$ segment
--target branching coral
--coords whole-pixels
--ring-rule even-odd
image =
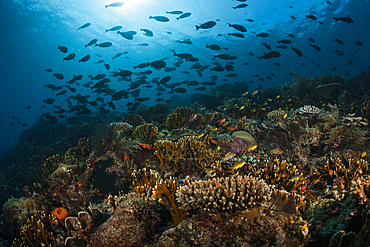
[[[46,215],[43,211],[38,211],[35,215],[31,216],[31,218],[27,220],[27,223],[21,227],[20,233],[21,237],[21,240],[15,239],[13,242],[13,247],[29,246],[33,247],[46,246],[57,246],[56,241],[53,235],[51,228],[57,225],[58,221],[56,217],[50,215]]]
[[[361,177],[359,178],[351,181],[352,183],[351,189],[351,193],[355,195],[356,200],[359,204],[368,205],[370,201],[370,179],[369,177],[363,178],[365,177]]]
[[[177,192],[177,201],[181,210],[195,210],[201,212],[211,212],[215,213],[225,211],[230,212],[234,212],[238,210],[245,210],[266,205],[266,202],[271,199],[271,188],[267,185],[263,179],[260,179],[253,176],[235,176],[237,177],[216,178],[188,183],[181,187]]]
[[[293,192],[291,193],[285,190],[274,189],[272,192],[271,199],[269,202],[269,209],[275,210],[278,211],[283,211],[290,214],[299,214],[304,208],[306,204],[306,201],[304,196],[298,194]]]
[[[165,141],[157,141],[154,145],[155,150],[156,150],[154,154],[159,158],[160,162],[160,166],[165,168],[170,171],[176,172],[180,170],[179,160],[186,161],[190,160],[198,167],[205,171],[207,167],[220,158],[220,157],[217,151],[207,147],[207,145],[201,141],[199,141],[197,137],[191,136],[186,136],[179,139],[178,142]]]
[[[177,107],[174,111],[174,112],[168,115],[166,121],[166,128],[170,129],[174,129],[186,126],[197,126],[201,125],[206,122],[206,119],[200,114],[195,114],[195,112],[193,109],[185,107]]]
[[[175,179],[171,177],[169,179],[165,181],[161,179],[154,187],[153,190],[153,199],[156,200],[158,199],[158,202],[165,206],[169,211],[174,221],[168,224],[172,225],[177,226],[180,222],[187,218],[187,213],[185,210],[179,209],[176,203],[176,196],[175,194],[178,189],[177,185],[176,184],[176,179]],[[185,181],[184,180],[184,184],[189,182]]]
[[[282,189],[291,192],[302,193],[301,187],[306,185],[306,180],[303,176],[303,174],[296,165],[292,165],[291,163],[288,163],[284,160],[280,161],[279,159],[270,160],[270,159],[265,160],[265,165],[263,169],[258,168],[252,170],[252,174],[264,180],[269,184],[275,185],[278,189]]]
[[[137,194],[147,202],[151,195],[152,191],[152,189],[156,184],[159,181],[160,177],[159,173],[155,172],[155,173],[151,170],[146,170],[148,169],[144,168],[133,172],[132,175],[134,179],[133,184],[134,189]]]
[[[135,136],[143,142],[146,143],[151,143],[154,136],[156,136],[158,133],[158,128],[153,126],[153,124],[142,124],[144,125],[137,126],[135,130],[133,135]]]

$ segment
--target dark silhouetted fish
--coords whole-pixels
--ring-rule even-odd
[[[108,102],[108,107],[111,108],[115,110],[116,108],[116,107],[113,102]]]
[[[291,40],[287,39],[281,39],[283,40],[278,41],[280,40],[276,41],[280,44],[281,43],[286,44],[290,44],[291,42]]]
[[[339,44],[344,44],[343,41],[342,41],[337,38],[338,39],[336,39],[333,41]]]
[[[228,33],[229,36],[234,36],[240,38],[245,38],[245,36],[243,34],[239,33]]]
[[[94,44],[99,40],[96,39],[91,40],[86,46],[85,44],[85,48]]]
[[[112,95],[112,100],[119,100],[123,98],[129,98],[127,91],[125,89],[121,89],[123,90],[119,91],[116,93]]]
[[[184,93],[188,91],[186,89],[182,87],[179,87],[177,88],[172,89],[171,93],[172,92]]]
[[[216,67],[209,69],[212,71],[214,71],[221,72],[225,70],[225,68],[221,66],[216,66]]]
[[[201,87],[195,88],[195,90],[201,91],[205,91],[207,88],[203,86]]]
[[[245,19],[249,22],[254,22],[254,20],[252,19]]]
[[[43,99],[43,103],[49,104],[53,104],[55,101],[55,99],[51,98],[47,98],[49,99]]]
[[[296,37],[292,34],[288,34],[289,37],[294,38]]]
[[[229,60],[230,56],[229,54],[221,54],[217,55],[214,55],[214,58],[219,58],[225,60]]]
[[[125,54],[127,54],[127,52],[123,53],[117,53],[112,59],[112,60],[121,56]]]
[[[297,20],[295,19],[297,18],[292,15],[289,16],[294,20]]]
[[[279,45],[281,46],[277,46],[277,48],[286,49],[288,47],[285,45]]]
[[[209,21],[207,22],[202,24],[198,26],[196,24],[196,30],[201,29],[208,29],[213,27],[217,24],[216,23],[215,21]]]
[[[58,49],[63,53],[67,53],[68,52],[68,48],[65,46],[60,46],[58,45],[57,49]]]
[[[262,56],[257,58],[260,59],[264,59],[277,58],[281,56],[281,54],[279,52],[275,51],[271,51],[268,53],[266,53]]]
[[[311,15],[306,15],[305,17],[313,20],[317,20],[317,16],[316,18],[315,16],[310,14]]]
[[[121,26],[117,26],[113,27],[107,30],[104,31],[106,32],[113,31],[117,31],[121,29],[123,27]]]
[[[256,35],[258,37],[267,37],[270,35],[267,33],[263,32]]]
[[[265,43],[261,43],[269,50],[271,50],[271,46]]]
[[[60,86],[56,86],[56,87],[51,90],[54,91],[58,91],[62,89],[64,87]]]
[[[79,63],[81,62],[85,62],[89,60],[91,56],[89,54],[85,55],[81,60],[80,58]]]
[[[182,11],[179,10],[175,11],[166,11],[166,14],[177,14],[175,15],[181,14],[184,12]]]
[[[89,27],[91,24],[92,23],[87,23],[78,28],[78,30],[81,29]]]
[[[232,24],[228,23],[228,26],[231,27],[232,27],[237,30],[242,32],[246,32],[247,30],[244,26],[237,24]]]
[[[48,72],[52,72],[53,70],[49,68],[48,69],[44,69],[44,71]]]
[[[62,61],[68,60],[66,61],[68,61],[73,59],[73,61],[75,57],[75,53],[72,53],[67,56],[68,57],[63,58],[63,60]]]
[[[364,44],[360,41],[356,41],[355,44],[359,46],[362,46]]]
[[[64,90],[60,91],[57,95],[56,93],[57,96],[66,94],[67,92],[67,90]]]
[[[95,46],[102,47],[108,47],[112,46],[112,43],[110,42],[105,42],[98,44],[96,42]]]
[[[159,22],[166,22],[170,21],[170,19],[164,16],[149,16],[149,19],[153,19]]]
[[[107,5],[105,5],[105,8],[110,7],[120,7],[125,3],[123,2],[117,2]]]
[[[321,48],[316,45],[311,44],[309,45],[315,49],[315,50],[320,51],[321,51]]]
[[[292,50],[299,56],[302,57],[303,55],[301,51],[299,49],[295,48],[292,46]]]
[[[104,63],[104,60],[100,60],[96,62],[95,63],[95,64],[99,64]]]
[[[147,43],[139,43],[138,46],[142,46],[145,47],[150,45]]]
[[[175,19],[177,19],[177,20],[186,18],[190,16],[192,14],[189,12],[185,12],[187,13],[184,13]]]
[[[133,34],[130,32],[122,32],[118,31],[117,34],[119,34],[124,38],[130,40],[134,39],[133,38]]]
[[[110,70],[110,65],[105,63],[104,64],[105,68],[108,70]]]
[[[61,80],[65,78],[64,77],[62,74],[58,73],[54,73],[53,76],[57,77],[56,78]]]
[[[221,48],[220,46],[215,44],[209,45],[206,44],[206,48],[208,48],[212,50],[216,50],[215,51],[222,49]]]
[[[315,43],[315,40],[312,38],[308,38],[309,42]]]
[[[253,56],[255,56],[253,55],[255,54],[250,51],[248,54],[248,55]]]
[[[150,100],[150,97],[143,97],[141,98],[137,97],[136,96],[135,101],[140,102],[142,102]]]
[[[145,36],[152,37],[153,36],[153,32],[151,30],[147,29],[140,29],[140,31],[143,31]]]
[[[26,109],[31,109],[31,105],[29,105],[24,108]]]
[[[244,8],[248,6],[248,4],[239,4],[241,5],[237,5],[236,7],[233,7],[233,9],[237,9]]]
[[[161,60],[158,60],[154,61],[148,64],[154,68],[159,69],[163,68],[167,65],[165,61]]]
[[[160,84],[164,84],[168,82],[169,80],[170,82],[171,77],[170,76],[166,76],[162,78],[157,84],[159,85]]]
[[[337,23],[338,20],[348,23],[346,24],[354,23],[354,22],[349,16],[347,17],[338,17],[340,18],[333,17]]]
[[[151,63],[146,62],[144,63],[140,63],[139,65],[135,66],[134,65],[134,69],[139,68],[145,68],[151,65],[149,64]]]
[[[171,48],[171,50],[174,54],[174,56],[176,56],[180,58],[188,60],[189,59],[193,58],[193,56],[189,53],[183,53],[177,54],[174,49],[173,51]]]

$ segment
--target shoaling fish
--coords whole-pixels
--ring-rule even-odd
[[[112,43],[110,42],[104,42],[99,44],[97,43],[96,42],[95,46],[102,47],[108,47],[112,46]]]
[[[120,7],[125,3],[123,2],[114,2],[116,3],[112,3],[108,5],[105,5],[105,8],[110,7]]]
[[[175,11],[166,11],[166,14],[181,14],[184,12],[182,11],[179,10]]]
[[[80,58],[79,63],[81,62],[85,62],[89,60],[91,56],[89,54],[85,55],[81,60]]]
[[[349,16],[347,17],[338,17],[340,18],[333,17],[337,23],[338,20],[348,23],[346,24],[354,23],[354,22]]]
[[[170,21],[170,19],[164,16],[149,16],[149,19],[153,19],[160,22],[166,22]]]
[[[63,58],[62,62],[63,61],[67,60],[67,61],[71,60],[75,58],[75,53],[72,53],[67,56],[68,57]]]
[[[228,26],[231,27],[232,27],[241,32],[246,32],[247,30],[244,26],[237,24],[232,24],[228,23]]]
[[[301,51],[299,49],[295,48],[292,46],[292,50],[299,56],[302,57],[303,55]]]
[[[90,23],[85,23],[85,24],[78,28],[78,30],[81,29],[83,29],[88,27],[92,24]]]
[[[184,13],[175,19],[177,19],[177,20],[186,18],[190,16],[192,14],[189,12],[185,12],[187,13]]]
[[[275,51],[271,51],[268,53],[266,53],[262,56],[257,58],[260,59],[267,59],[280,57],[281,55],[279,52]]]
[[[117,26],[113,27],[107,30],[104,31],[106,32],[113,31],[117,31],[121,29],[123,27],[121,26]]]
[[[96,39],[91,40],[86,46],[85,44],[85,48],[94,44],[99,40]]]
[[[63,53],[67,53],[68,52],[68,48],[65,46],[60,46],[58,45],[57,49],[58,49]]]
[[[196,24],[196,30],[203,29],[208,29],[213,27],[217,24],[216,23],[215,21],[209,21],[207,22],[206,22],[198,26]]]

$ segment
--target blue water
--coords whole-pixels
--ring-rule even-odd
[[[87,76],[102,73],[109,74],[102,64],[94,63],[103,58],[111,67],[110,71],[115,71],[119,68],[136,72],[152,69],[153,73],[149,75],[147,81],[157,77],[162,78],[167,75],[173,77],[169,83],[181,82],[185,80],[210,81],[209,76],[218,75],[217,85],[224,83],[223,79],[228,79],[230,83],[245,83],[249,82],[250,91],[258,86],[271,87],[281,85],[292,79],[289,71],[294,71],[307,76],[320,76],[334,73],[333,68],[337,67],[337,72],[350,79],[369,66],[369,1],[343,1],[331,0],[331,5],[322,0],[299,1],[253,0],[243,2],[248,4],[247,8],[233,9],[242,2],[227,0],[127,0],[122,7],[103,7],[114,1],[82,0],[52,0],[48,1],[34,0],[2,0],[0,4],[0,43],[1,113],[0,154],[14,146],[22,130],[32,126],[43,113],[55,111],[54,105],[58,105],[67,110],[67,104],[63,99],[76,94],[91,95],[90,101],[98,96],[82,85],[90,81]],[[189,53],[198,58],[201,65],[215,67],[214,62],[219,62],[223,67],[228,62],[217,58],[213,60],[214,55],[225,53],[237,56],[237,60],[232,60],[237,77],[224,77],[232,71],[216,72],[206,68],[201,78],[194,69],[189,69],[193,62],[184,61],[179,68],[172,65],[177,61],[171,49],[179,53]],[[70,85],[78,90],[75,94],[68,90],[67,95],[56,96],[56,92],[44,87],[45,84],[63,85],[75,75],[82,74],[81,86]],[[166,66],[177,69],[170,72],[149,68],[133,70],[133,66],[145,62],[151,62],[168,57]],[[141,87],[140,97],[150,96],[150,100],[142,103],[149,106],[156,103],[157,85],[153,83],[152,88]],[[185,94],[178,93],[168,94],[169,88],[161,97],[165,99],[181,97],[183,103],[195,92],[195,87],[188,86]],[[104,31],[118,25],[122,25],[121,31],[136,31],[133,40],[128,40],[113,32]],[[261,42],[269,44],[273,50],[281,52],[281,57],[267,60],[257,58],[268,52]],[[244,39],[228,35],[228,33],[240,32],[230,27],[226,23],[242,25],[247,29]],[[108,41],[114,43],[110,48],[90,47],[83,47],[95,37],[99,43]],[[109,84],[110,88],[119,90],[128,88],[129,82],[119,81],[113,77],[108,77],[112,80]],[[127,111],[127,102],[134,102],[132,97],[113,102],[119,111]],[[179,15],[165,14],[173,9],[192,13],[190,17],[176,20]],[[217,21],[213,28],[196,30],[195,25],[199,25],[208,21]],[[289,39],[293,42],[285,50],[276,48],[280,39]],[[151,16],[167,16],[171,20],[166,23],[147,18]],[[348,17],[353,19],[355,23],[335,22],[334,17]],[[321,49],[319,53],[309,45],[308,38],[313,38]],[[215,51],[205,48],[207,44],[217,44],[225,49]],[[76,54],[75,60],[62,62],[63,57],[72,52]],[[43,108],[43,99],[54,98],[56,102]],[[154,33],[153,37],[143,36],[142,28],[149,29]],[[272,74],[272,80],[261,81],[252,76],[257,74],[264,78]],[[68,47],[68,53],[64,54],[57,49],[58,44]],[[91,55],[90,60],[84,63],[77,61],[87,54]],[[292,45],[304,54],[299,58],[291,49]],[[54,72],[63,74],[65,79],[59,80],[52,76]],[[116,59],[111,59],[116,53],[128,51],[128,53]],[[181,44],[175,41],[190,39],[193,44]],[[270,34],[265,38],[255,36],[262,31]],[[352,65],[342,65],[353,55]],[[92,23],[89,27],[78,30],[84,23]],[[317,20],[308,19],[305,15],[316,15]],[[344,53],[340,57],[333,51],[337,49]],[[112,97],[100,95],[108,102]],[[46,68],[51,68],[53,73],[44,72]],[[360,41],[365,45],[357,46],[355,41]],[[344,44],[334,42],[338,37]],[[138,76],[132,75],[132,81],[136,81]],[[150,46],[138,46],[146,42]],[[22,127],[22,123],[27,123],[28,127]],[[255,56],[247,55],[251,51]],[[294,34],[294,39],[287,35]],[[31,109],[24,108],[31,104]],[[211,87],[207,86],[206,94]],[[281,66],[273,65],[280,62]],[[183,71],[191,72],[186,75]],[[100,58],[94,54],[101,54]]]

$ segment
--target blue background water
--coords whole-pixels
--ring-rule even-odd
[[[198,58],[201,64],[216,67],[211,63],[216,61],[225,66],[226,62],[219,59],[213,60],[213,55],[225,53],[239,57],[234,62],[237,78],[227,78],[231,83],[236,82],[255,81],[249,85],[251,90],[258,86],[273,87],[291,80],[290,71],[298,72],[306,76],[318,76],[334,73],[333,67],[342,75],[350,78],[369,66],[369,5],[369,1],[341,1],[331,0],[332,5],[320,0],[300,1],[252,0],[245,2],[250,6],[240,9],[232,9],[242,2],[226,0],[127,0],[121,8],[103,7],[114,1],[82,0],[31,0],[2,0],[0,8],[0,43],[1,113],[0,154],[14,146],[22,130],[29,127],[45,112],[50,112],[56,110],[51,104],[42,109],[44,99],[51,97],[56,99],[55,105],[60,105],[67,110],[66,104],[63,100],[66,96],[75,95],[70,92],[63,96],[55,96],[56,92],[44,87],[45,84],[64,85],[75,73],[84,75],[80,86],[73,85],[81,95],[90,94],[95,98],[90,89],[81,86],[91,80],[86,76],[109,72],[102,65],[94,63],[103,58],[111,67],[111,71],[115,71],[119,68],[135,72],[144,71],[139,69],[133,70],[133,66],[143,62],[152,61],[167,57],[167,66],[171,67],[177,61],[170,50],[174,49],[178,53],[187,52]],[[218,85],[224,83],[225,75],[231,72],[213,72],[208,69],[203,72],[203,77],[199,77],[195,70],[190,70],[191,62],[185,62],[173,72],[152,69],[153,74],[149,75],[148,81],[155,77],[172,76],[171,83],[187,80],[210,81],[209,76],[218,75]],[[105,30],[118,25],[124,26],[121,31],[137,31],[133,40],[126,40],[114,32],[105,32]],[[268,60],[256,59],[268,51],[261,42],[269,44],[275,50],[281,52],[281,57]],[[150,96],[152,100],[143,102],[147,105],[155,105],[157,84],[150,88],[142,88],[140,97]],[[227,23],[244,25],[248,30],[243,39],[227,35],[238,31],[228,26]],[[84,47],[93,38],[98,38],[98,43],[109,41],[114,45],[108,48]],[[181,96],[184,103],[194,91],[194,87],[189,87],[186,94],[167,94],[168,88],[163,96],[164,99]],[[176,20],[177,15],[165,14],[175,9],[193,13],[189,18]],[[129,82],[119,82],[111,76],[112,81],[108,85],[116,90],[127,89]],[[210,29],[196,31],[195,26],[211,20],[216,21],[216,26]],[[286,50],[277,49],[278,41],[284,37],[293,41]],[[115,102],[118,110],[127,111],[126,103],[134,101],[130,98]],[[349,16],[355,21],[351,24],[334,21],[334,17]],[[52,68],[54,72],[64,74],[64,80],[58,80],[50,73],[44,72],[45,68]],[[206,44],[216,44],[229,49],[217,51],[206,49]],[[150,16],[167,16],[171,21],[164,23],[148,18]],[[272,72],[275,76],[270,80],[259,81],[252,76],[258,74],[265,78]],[[72,52],[76,53],[76,60],[62,62],[63,57]],[[322,51],[318,52],[309,45],[308,38],[313,38]],[[57,45],[66,45],[69,50],[66,55],[57,50]],[[141,28],[149,29],[155,33],[153,37],[144,36]],[[299,58],[291,49],[291,45],[301,50],[304,56]],[[91,59],[83,64],[77,61],[87,54],[91,54]],[[112,61],[114,55],[125,50],[129,53]],[[192,45],[180,44],[174,41],[191,39]],[[267,32],[271,35],[266,38],[256,37],[259,32]],[[352,65],[342,65],[350,58],[353,53]],[[318,19],[314,21],[304,16],[314,14]],[[81,25],[90,22],[90,27],[78,30]],[[344,52],[343,56],[339,56],[333,51],[337,49]],[[345,43],[341,45],[333,41],[337,38]],[[356,46],[355,41],[362,41],[364,46]],[[149,43],[148,47],[138,46],[139,43]],[[28,127],[21,127],[21,123],[27,123]],[[105,96],[106,102],[110,101],[110,96]],[[256,56],[247,55],[251,50]],[[290,38],[287,34],[293,34],[296,38]],[[12,115],[21,120],[12,120]],[[191,71],[187,75],[180,71]],[[31,109],[24,108],[31,104]],[[135,82],[137,76],[131,77]],[[246,61],[250,65],[242,65]],[[297,20],[291,19],[292,14]],[[280,62],[281,66],[273,65]],[[15,123],[14,128],[9,123]],[[253,18],[253,22],[246,21]],[[96,53],[103,57],[98,58]]]

